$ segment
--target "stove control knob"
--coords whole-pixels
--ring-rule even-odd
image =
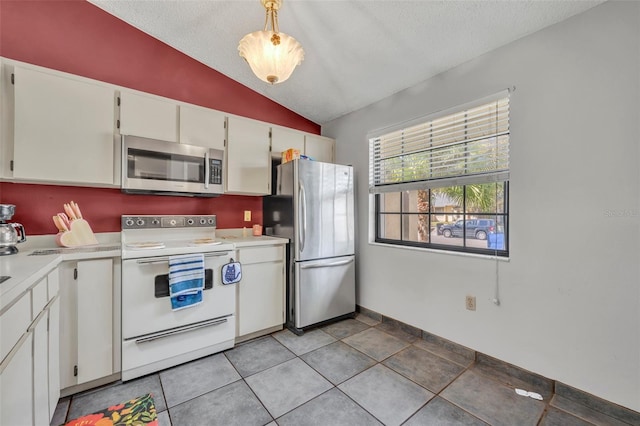
[[[127,219],[125,223],[127,227],[128,226],[132,226],[134,225],[134,221],[131,219]]]
[[[208,219],[208,223],[211,224],[215,223],[214,222],[214,220],[212,219]]]
[[[151,223],[153,225],[159,225],[160,223],[161,222],[157,219],[153,219]]]
[[[144,220],[140,219],[139,218],[136,222],[137,225],[139,226],[143,226],[145,224]]]
[[[190,218],[190,219],[187,220],[187,224],[189,225],[193,225],[194,224],[194,220]]]
[[[207,222],[205,218],[201,218],[200,220],[200,224],[203,225],[205,225]]]
[[[169,221],[170,226],[175,226],[177,223],[178,222],[174,219],[173,219]]]

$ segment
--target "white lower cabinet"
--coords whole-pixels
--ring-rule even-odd
[[[33,320],[24,328],[14,322],[15,327],[23,332],[12,343],[11,348],[0,364],[0,425],[48,425],[54,413],[60,393],[59,380],[59,343],[59,304],[57,278],[58,271],[54,270],[28,290],[2,314],[0,321],[5,325],[9,322],[32,314]],[[31,302],[24,305],[25,300]],[[2,343],[8,344],[8,340]]]
[[[60,317],[61,329],[65,331],[60,335],[60,387],[63,389],[105,377],[114,373],[113,300],[114,286],[113,273],[114,263],[112,258],[66,262],[60,265],[60,277],[61,313]]]
[[[43,311],[38,317],[32,326],[33,340],[33,390],[34,394],[33,398],[34,414],[34,424],[39,425],[45,425],[49,423],[49,387],[48,383],[49,375],[48,352],[48,311]]]
[[[48,376],[49,382],[48,386],[49,392],[49,415],[52,419],[60,396],[60,354],[59,350],[60,346],[60,331],[59,327],[60,311],[60,300],[58,296],[49,307],[49,321],[48,340],[49,344],[48,359]],[[58,273],[56,272],[56,278]]]
[[[5,425],[30,425],[34,424],[33,417],[33,371],[32,367],[33,357],[32,353],[33,333],[26,333],[18,342],[13,352],[9,354],[10,359],[3,361],[0,377],[0,399],[1,403],[0,418],[0,424]]]
[[[285,297],[285,268],[284,245],[277,246],[249,247],[238,249],[238,259],[242,265],[242,280],[237,286],[237,337],[255,335],[259,332],[283,325],[284,321]]]

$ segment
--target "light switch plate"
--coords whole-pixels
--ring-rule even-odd
[[[245,210],[244,213],[244,221],[248,222],[251,221],[251,211]]]

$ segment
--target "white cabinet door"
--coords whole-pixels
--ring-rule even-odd
[[[137,136],[174,142],[178,142],[178,104],[150,95],[142,95],[125,91],[120,92],[120,134]]]
[[[77,322],[78,336],[77,349],[78,367],[77,380],[79,384],[110,375],[113,371],[113,331],[112,327],[113,303],[112,297],[113,291],[113,259],[97,259],[97,260],[78,261],[77,306]]]
[[[238,286],[238,296],[237,317],[238,325],[237,336],[243,336],[277,326],[281,326],[284,322],[284,290],[285,286],[284,263],[284,251],[283,246],[240,248],[238,256],[242,266],[242,279]]]
[[[106,87],[28,69],[15,67],[14,138],[13,177],[21,179],[88,184],[114,184],[114,91]]]
[[[179,126],[179,142],[185,144],[200,146],[217,149],[224,150],[225,146],[226,132],[226,117],[222,112],[197,106],[180,105],[179,110],[180,123]]]
[[[59,327],[61,331],[59,341],[60,389],[66,389],[90,381],[111,375],[114,371],[113,348],[113,258],[71,262],[63,262],[58,268],[60,275],[60,308]]]
[[[9,353],[18,341],[27,330],[31,322],[31,295],[27,292],[17,300],[4,312],[0,318],[0,362]]]
[[[78,343],[77,336],[78,322],[77,313],[77,281],[74,277],[74,272],[78,262],[63,262],[58,266],[60,285],[60,310],[59,327],[61,331],[59,340],[60,362],[59,368],[60,372],[60,389],[65,389],[77,384],[77,377],[74,370],[77,365],[77,347]]]
[[[0,425],[33,425],[33,376],[32,363],[33,359],[32,354],[32,333],[28,333],[23,335],[17,346],[12,354],[0,364]]]
[[[48,337],[47,327],[48,319],[48,312],[43,310],[32,326],[33,338],[33,393],[34,425],[44,425],[49,424],[49,388]]]
[[[267,125],[256,121],[229,116],[228,125],[227,162],[226,166],[227,180],[226,178],[227,187],[226,192],[234,194],[257,195],[266,195],[270,193],[270,142],[269,133],[271,128]]]
[[[271,153],[272,157],[281,158],[282,152],[290,148],[297,149],[300,154],[305,154],[305,137],[304,133],[289,129],[278,127],[273,127],[271,141],[272,152]]]
[[[53,417],[60,395],[60,366],[59,355],[60,333],[59,325],[60,307],[59,297],[57,297],[54,302],[50,305],[49,310],[48,351],[49,397],[49,420]]]
[[[8,142],[13,140],[13,115],[14,93],[10,80],[13,67],[8,66],[0,61],[0,176],[9,178],[13,175],[10,169],[10,162],[13,158],[13,144]]]
[[[313,160],[318,161],[332,163],[334,162],[334,148],[335,142],[333,139],[321,136],[313,135],[305,135],[305,154],[313,159]]]

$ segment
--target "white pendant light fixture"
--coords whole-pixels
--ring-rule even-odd
[[[267,83],[274,84],[283,82],[289,78],[296,66],[300,64],[304,58],[304,50],[298,41],[284,33],[279,32],[277,13],[282,5],[282,0],[260,0],[266,11],[266,16],[264,30],[250,33],[246,35],[240,40],[238,48],[240,56],[246,60],[256,76]]]

